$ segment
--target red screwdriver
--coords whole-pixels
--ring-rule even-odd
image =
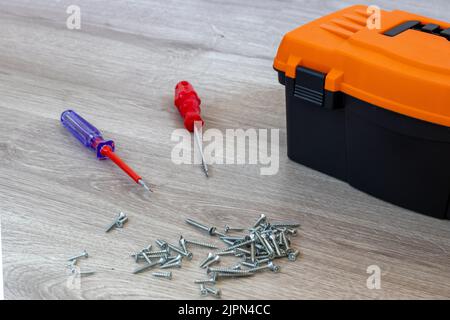
[[[185,81],[181,81],[176,85],[175,90],[175,96],[174,103],[181,115],[184,120],[184,125],[187,130],[194,133],[195,140],[198,146],[201,155],[202,165],[206,177],[209,177],[208,173],[208,169],[204,155],[196,123],[201,123],[201,126],[204,126],[204,122],[201,116],[201,111],[200,107],[201,101],[193,87],[189,82]]]

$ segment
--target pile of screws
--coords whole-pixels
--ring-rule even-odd
[[[201,246],[214,249],[218,248],[211,244],[203,243],[199,241],[189,240],[186,239],[181,235],[178,242],[178,245],[174,245],[159,239],[155,241],[160,250],[153,251],[151,243],[150,245],[131,255],[138,264],[143,263],[142,265],[136,268],[133,272],[135,274],[154,268],[159,267],[160,269],[181,268],[183,259],[192,260],[194,254],[187,249],[188,245]],[[161,278],[172,279],[172,272],[155,272],[151,275]]]
[[[276,272],[280,272],[280,266],[273,263],[275,259],[287,258],[290,261],[295,261],[299,255],[299,251],[290,247],[291,244],[290,237],[297,235],[298,223],[269,223],[267,217],[262,213],[253,226],[249,229],[241,228],[233,228],[229,226],[225,226],[224,233],[219,232],[216,227],[209,227],[190,219],[185,220],[187,223],[205,232],[211,236],[218,236],[228,247],[222,250],[214,252],[210,252],[206,258],[201,262],[200,267],[205,268],[209,278],[204,280],[196,280],[195,283],[200,285],[200,291],[203,296],[210,294],[220,298],[221,291],[213,287],[207,287],[206,284],[215,285],[219,279],[227,279],[239,277],[249,277],[260,271],[269,270]],[[210,265],[220,262],[222,256],[233,256],[241,258],[240,262],[233,266],[215,268]],[[231,231],[249,231],[246,235],[232,236],[226,235]]]
[[[113,229],[114,228],[123,228],[124,224],[128,221],[128,218],[126,214],[122,212],[120,212],[111,224],[106,228],[105,232],[107,233]]]
[[[84,270],[82,271],[76,266],[79,259],[82,258],[86,258],[86,260],[89,256],[86,250],[82,250],[84,251],[82,253],[75,256],[69,257],[71,258],[67,259],[68,262],[67,267],[68,267],[71,274],[76,274],[80,276],[86,276],[91,275],[95,273],[95,271],[91,270]]]

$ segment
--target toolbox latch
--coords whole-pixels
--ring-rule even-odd
[[[326,74],[322,73],[303,67],[298,66],[296,70],[296,79],[294,89],[294,96],[301,99],[309,102],[318,106],[323,107],[324,105],[324,91]]]
[[[296,70],[296,76],[294,90],[294,96],[317,106],[326,108],[327,109],[336,109],[343,108],[342,101],[342,95],[340,91],[334,92],[325,90],[325,83],[327,74],[323,73],[307,68],[298,66]]]

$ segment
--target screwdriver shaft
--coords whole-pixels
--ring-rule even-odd
[[[208,177],[209,177],[208,171],[208,167],[205,159],[202,146],[199,135],[198,130],[196,125],[194,125],[194,135],[201,157],[202,164],[203,170],[207,178]]]

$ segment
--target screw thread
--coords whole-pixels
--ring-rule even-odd
[[[216,247],[214,244],[203,242],[196,241],[190,240],[186,240],[186,243],[199,246],[208,248],[217,249],[217,245]]]
[[[153,272],[152,275],[156,277],[171,279],[172,277],[172,272]]]

